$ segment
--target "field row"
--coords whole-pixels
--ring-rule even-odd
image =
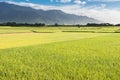
[[[79,27],[81,28],[75,27],[0,27],[0,34],[11,34],[15,33],[13,34],[18,33],[51,33],[66,32],[74,32],[89,33],[120,33],[120,27]]]
[[[15,47],[27,46],[32,45],[44,44],[54,42],[65,41],[76,40],[81,39],[94,37],[99,36],[109,35],[111,34],[100,33],[102,34],[96,33],[24,33],[18,34],[20,33],[16,34],[18,33],[14,34],[0,34],[0,49],[10,48]]]

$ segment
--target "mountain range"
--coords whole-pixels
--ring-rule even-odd
[[[6,22],[10,22],[25,23],[38,23],[53,24],[57,23],[60,24],[70,24],[68,25],[75,24],[82,24],[93,23],[97,23],[101,22],[97,20],[96,19],[85,16],[80,16],[72,14],[69,14],[64,12],[60,10],[45,10],[39,9],[39,10],[28,7],[22,6],[17,5],[8,3],[6,2],[0,2],[0,23]]]

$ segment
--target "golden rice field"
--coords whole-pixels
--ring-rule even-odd
[[[119,34],[120,27],[107,27],[109,28],[103,27],[99,28],[91,27],[90,28],[86,27],[79,28],[75,27],[43,27],[39,28],[25,27],[0,27],[0,80],[120,80],[120,32]]]

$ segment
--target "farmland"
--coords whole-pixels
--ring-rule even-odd
[[[119,80],[120,78],[120,35],[119,30],[120,32],[120,27],[83,27],[79,28],[75,27],[43,27],[39,28],[35,27],[0,27],[0,80]]]

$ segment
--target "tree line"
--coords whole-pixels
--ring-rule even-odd
[[[40,26],[45,26],[45,24],[43,23],[21,23],[11,22],[7,22],[5,23],[0,23],[0,26],[37,26],[35,27]]]
[[[116,25],[108,23],[88,23],[85,25],[75,24],[77,25],[65,25],[56,23],[52,25],[47,25],[43,23],[21,23],[11,22],[8,22],[4,23],[0,23],[0,26],[17,26],[15,27],[19,26],[17,27],[22,26],[30,26],[35,27],[48,26],[54,26],[52,27],[56,26],[54,27],[58,26],[56,27],[60,26],[64,27],[63,26],[65,27],[72,26],[82,27],[86,26],[91,27],[92,26],[93,27],[106,26],[120,26],[120,24],[116,24]]]

